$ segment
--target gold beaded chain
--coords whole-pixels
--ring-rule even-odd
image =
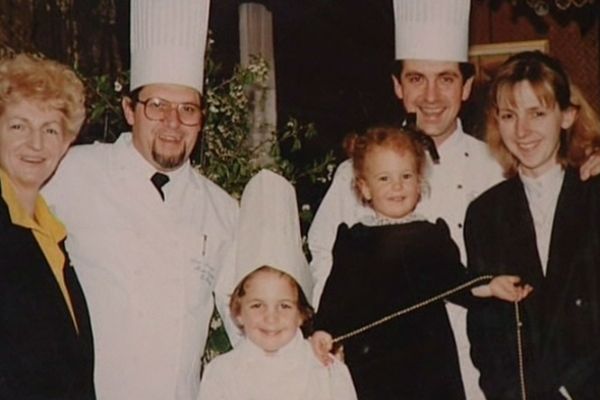
[[[492,275],[483,275],[432,297],[410,306],[397,311],[345,334],[333,338],[333,343],[340,342],[364,332],[387,322],[401,316],[443,299],[451,295],[482,281],[489,281],[495,277]],[[521,333],[522,323],[520,319],[519,303],[514,301],[516,325],[517,337],[517,342],[518,362],[521,396],[522,400],[527,400],[526,391],[523,354],[522,347],[522,338]]]
[[[521,396],[521,400],[527,400],[525,380],[524,365],[524,360],[522,346],[522,335],[521,331],[523,325],[521,321],[520,316],[519,303],[514,301],[515,311],[516,326],[517,338],[517,348],[519,373]]]
[[[495,277],[492,275],[483,275],[451,289],[420,302],[395,312],[345,334],[338,336],[333,339],[334,343],[342,341],[362,333],[366,331],[389,321],[396,318],[445,298],[451,295],[471,286],[476,283],[490,280]]]

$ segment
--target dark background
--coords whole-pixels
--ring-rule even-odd
[[[318,155],[332,149],[342,158],[341,142],[344,135],[376,123],[391,123],[398,119],[401,111],[393,93],[390,75],[390,69],[394,53],[394,32],[392,4],[390,0],[277,0],[261,2],[272,12],[273,18],[276,88],[278,121],[286,121],[289,116],[304,122],[314,122],[319,135],[317,139],[306,144],[304,150],[312,155]],[[211,4],[210,28],[214,39],[214,58],[222,61],[229,71],[239,60],[238,13],[239,1],[219,0]]]

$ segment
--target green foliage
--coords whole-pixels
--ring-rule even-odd
[[[254,85],[260,85],[264,83],[268,71],[265,63],[254,63],[245,68],[237,67],[231,77],[218,83],[214,77],[218,71],[219,66],[209,61],[207,65],[207,78],[204,96],[205,120],[201,140],[200,156],[196,163],[204,175],[222,187],[238,199],[245,184],[255,171],[253,160],[254,150],[248,146],[247,141],[251,127],[250,100],[247,94],[248,88]]]
[[[87,98],[88,107],[88,124],[101,129],[100,133],[92,133],[88,134],[89,138],[83,138],[90,140],[97,139],[107,142],[112,142],[116,140],[120,133],[128,129],[121,110],[121,97],[126,86],[128,85],[129,79],[128,73],[124,73],[115,78],[106,74],[84,78],[83,79],[87,87],[88,99]]]
[[[208,65],[209,77],[204,99],[207,112],[201,145],[201,156],[197,164],[203,174],[218,184],[238,199],[247,181],[262,168],[267,168],[284,176],[293,183],[305,177],[314,183],[326,176],[327,165],[333,163],[333,156],[329,154],[307,166],[296,166],[288,157],[292,154],[301,151],[303,143],[317,134],[312,124],[304,125],[293,119],[288,120],[281,132],[273,132],[269,139],[254,145],[248,144],[248,135],[252,127],[251,100],[249,96],[251,90],[265,91],[268,71],[268,66],[263,59],[256,58],[246,67],[237,67],[232,77],[219,83],[213,82],[210,78],[211,64]],[[287,155],[283,154],[282,147],[287,147]]]
[[[230,350],[232,347],[223,325],[222,321],[219,314],[215,308],[212,315],[206,344],[204,353],[202,357],[202,366],[206,365],[211,360],[217,356]]]

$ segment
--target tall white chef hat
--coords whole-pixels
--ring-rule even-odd
[[[236,264],[236,285],[251,272],[263,266],[269,266],[285,272],[294,278],[302,289],[307,299],[311,298],[312,284],[307,261],[303,253],[295,189],[285,178],[273,172],[263,169],[252,178],[246,186],[242,195],[240,214],[238,222]]]
[[[155,83],[178,84],[193,88],[202,93],[204,74],[204,58],[206,43],[210,0],[131,0],[131,73],[130,90],[134,90],[142,86]]]
[[[432,60],[464,62],[468,61],[468,53],[470,0],[394,0],[395,26],[395,59],[400,60],[412,59],[421,60]]]

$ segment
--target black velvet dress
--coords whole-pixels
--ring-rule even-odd
[[[314,327],[330,332],[334,337],[348,332],[396,311],[441,293],[466,281],[466,272],[460,261],[458,249],[450,237],[447,226],[441,219],[435,224],[424,221],[415,221],[402,224],[375,226],[355,225],[349,229],[345,224],[339,227],[333,253],[333,266],[323,291]],[[443,301],[438,301],[343,341],[345,360],[351,372],[360,400],[413,399],[417,400],[442,399],[465,399],[454,338]]]

